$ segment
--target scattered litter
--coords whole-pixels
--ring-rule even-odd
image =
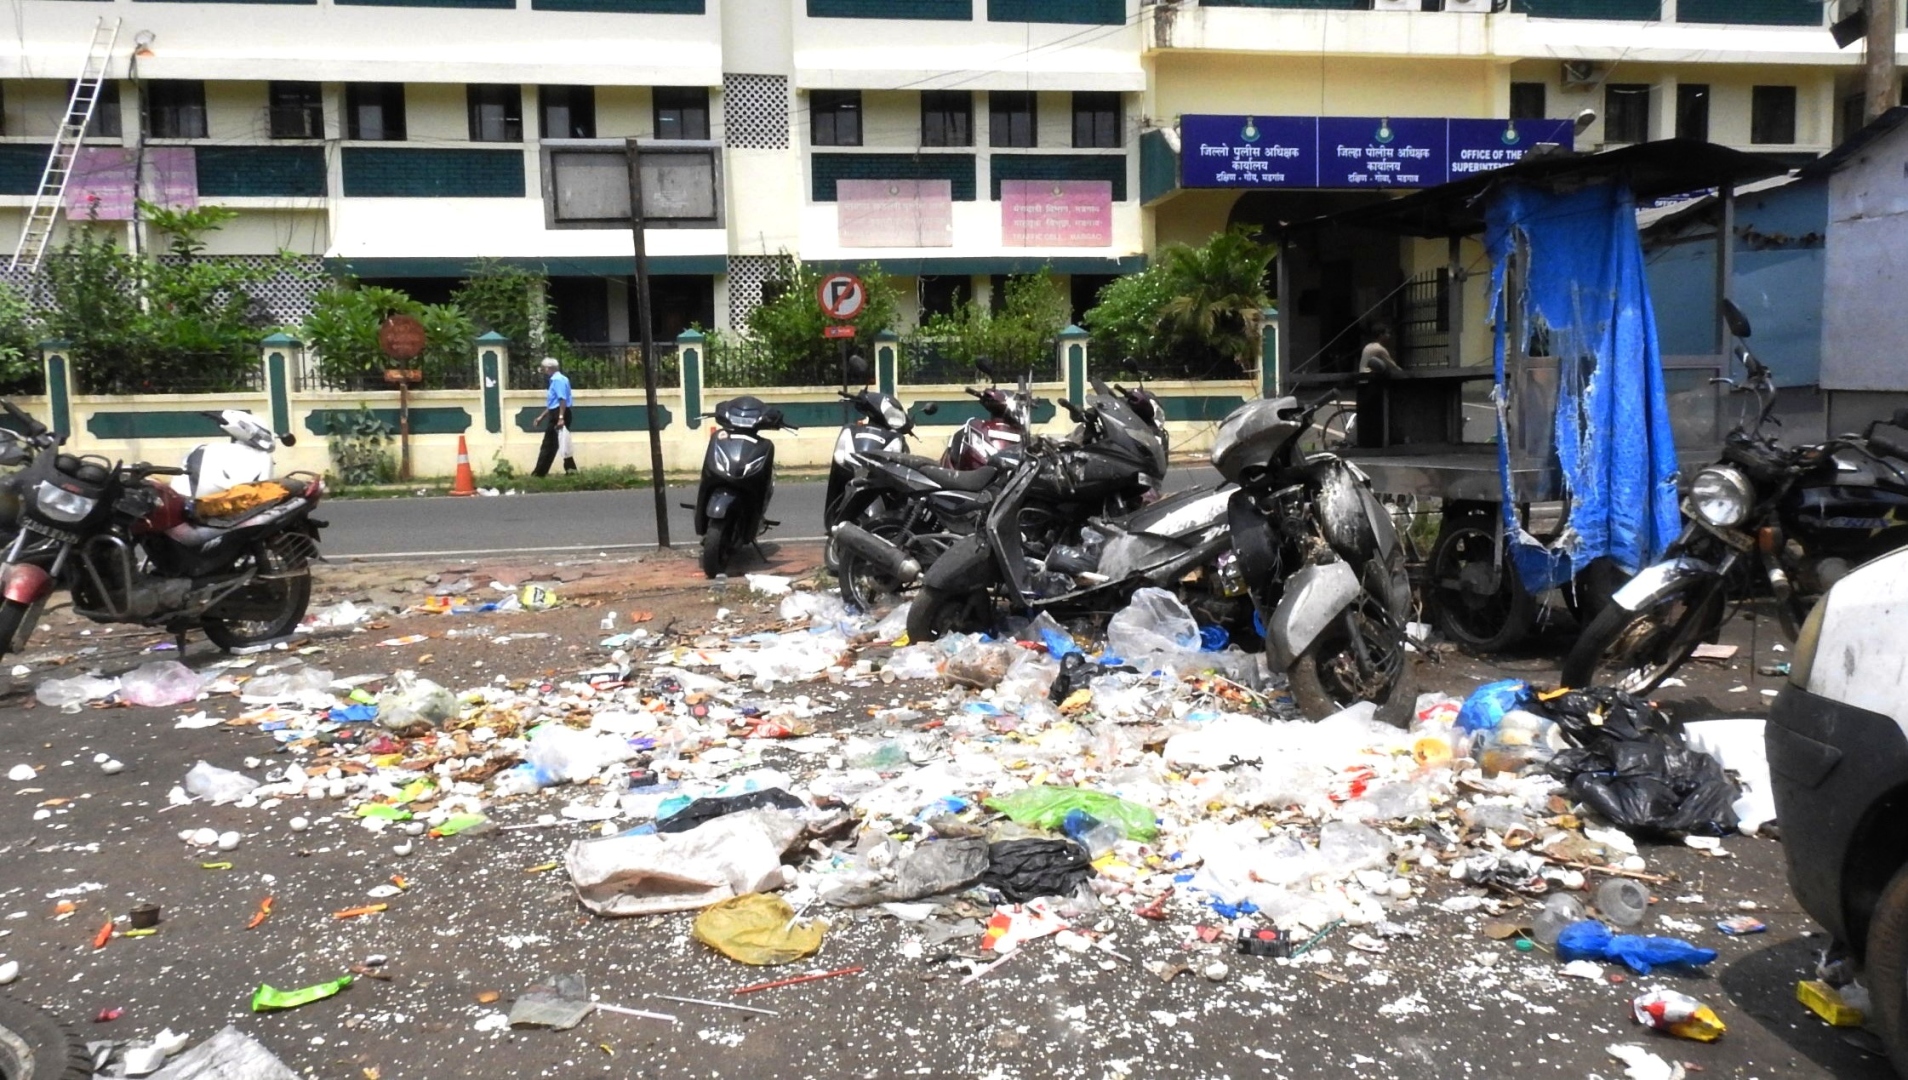
[[[64,679],[51,679],[43,682],[35,689],[35,696],[40,704],[67,712],[78,712],[81,705],[110,698],[120,690],[120,681],[115,678],[105,678],[84,674]]]
[[[1704,1042],[1714,1041],[1726,1033],[1726,1027],[1714,1011],[1698,999],[1676,991],[1656,989],[1632,1000],[1632,1011],[1638,1023],[1683,1038]]]
[[[335,995],[352,984],[352,976],[346,975],[335,980],[289,991],[281,991],[263,983],[252,996],[251,1007],[254,1012],[276,1011],[296,1008]]]
[[[1861,1027],[1865,1022],[1865,1012],[1847,1002],[1842,991],[1824,981],[1816,980],[1805,980],[1797,984],[1796,999],[1828,1024],[1835,1027]]]
[[[824,921],[800,922],[787,902],[778,896],[753,893],[732,898],[705,909],[692,924],[692,935],[696,940],[735,960],[752,965],[771,966],[794,962],[819,950],[828,924]]]
[[[125,674],[120,681],[119,696],[121,701],[135,706],[170,707],[196,700],[203,693],[204,682],[197,673],[175,660],[160,660],[147,663]]]

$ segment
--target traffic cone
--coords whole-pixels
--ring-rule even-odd
[[[471,467],[465,437],[460,434],[456,459],[456,469],[454,485],[449,494],[455,496],[475,496],[477,492]]]

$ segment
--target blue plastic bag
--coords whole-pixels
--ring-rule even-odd
[[[1566,962],[1581,959],[1623,963],[1639,974],[1648,974],[1657,966],[1698,966],[1712,962],[1719,955],[1715,950],[1700,948],[1680,939],[1656,936],[1613,935],[1609,928],[1594,920],[1586,920],[1564,928],[1557,941],[1556,952],[1559,960]]]
[[[1501,680],[1479,686],[1465,700],[1458,715],[1457,724],[1463,731],[1493,730],[1499,726],[1504,714],[1517,708],[1529,699],[1529,686],[1521,680]]]
[[[1051,627],[1042,627],[1039,632],[1043,643],[1053,658],[1060,659],[1070,653],[1083,652],[1069,634],[1062,630],[1057,630]]]

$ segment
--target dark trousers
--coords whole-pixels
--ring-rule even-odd
[[[571,409],[566,406],[559,406],[548,419],[537,462],[532,475],[538,477],[547,476],[558,452],[559,427],[568,427],[571,420]],[[578,468],[572,456],[564,459],[564,468],[566,472],[575,472]]]

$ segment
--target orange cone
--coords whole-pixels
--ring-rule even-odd
[[[475,496],[477,492],[471,467],[465,437],[460,434],[456,459],[456,469],[454,485],[449,494],[455,496]]]

